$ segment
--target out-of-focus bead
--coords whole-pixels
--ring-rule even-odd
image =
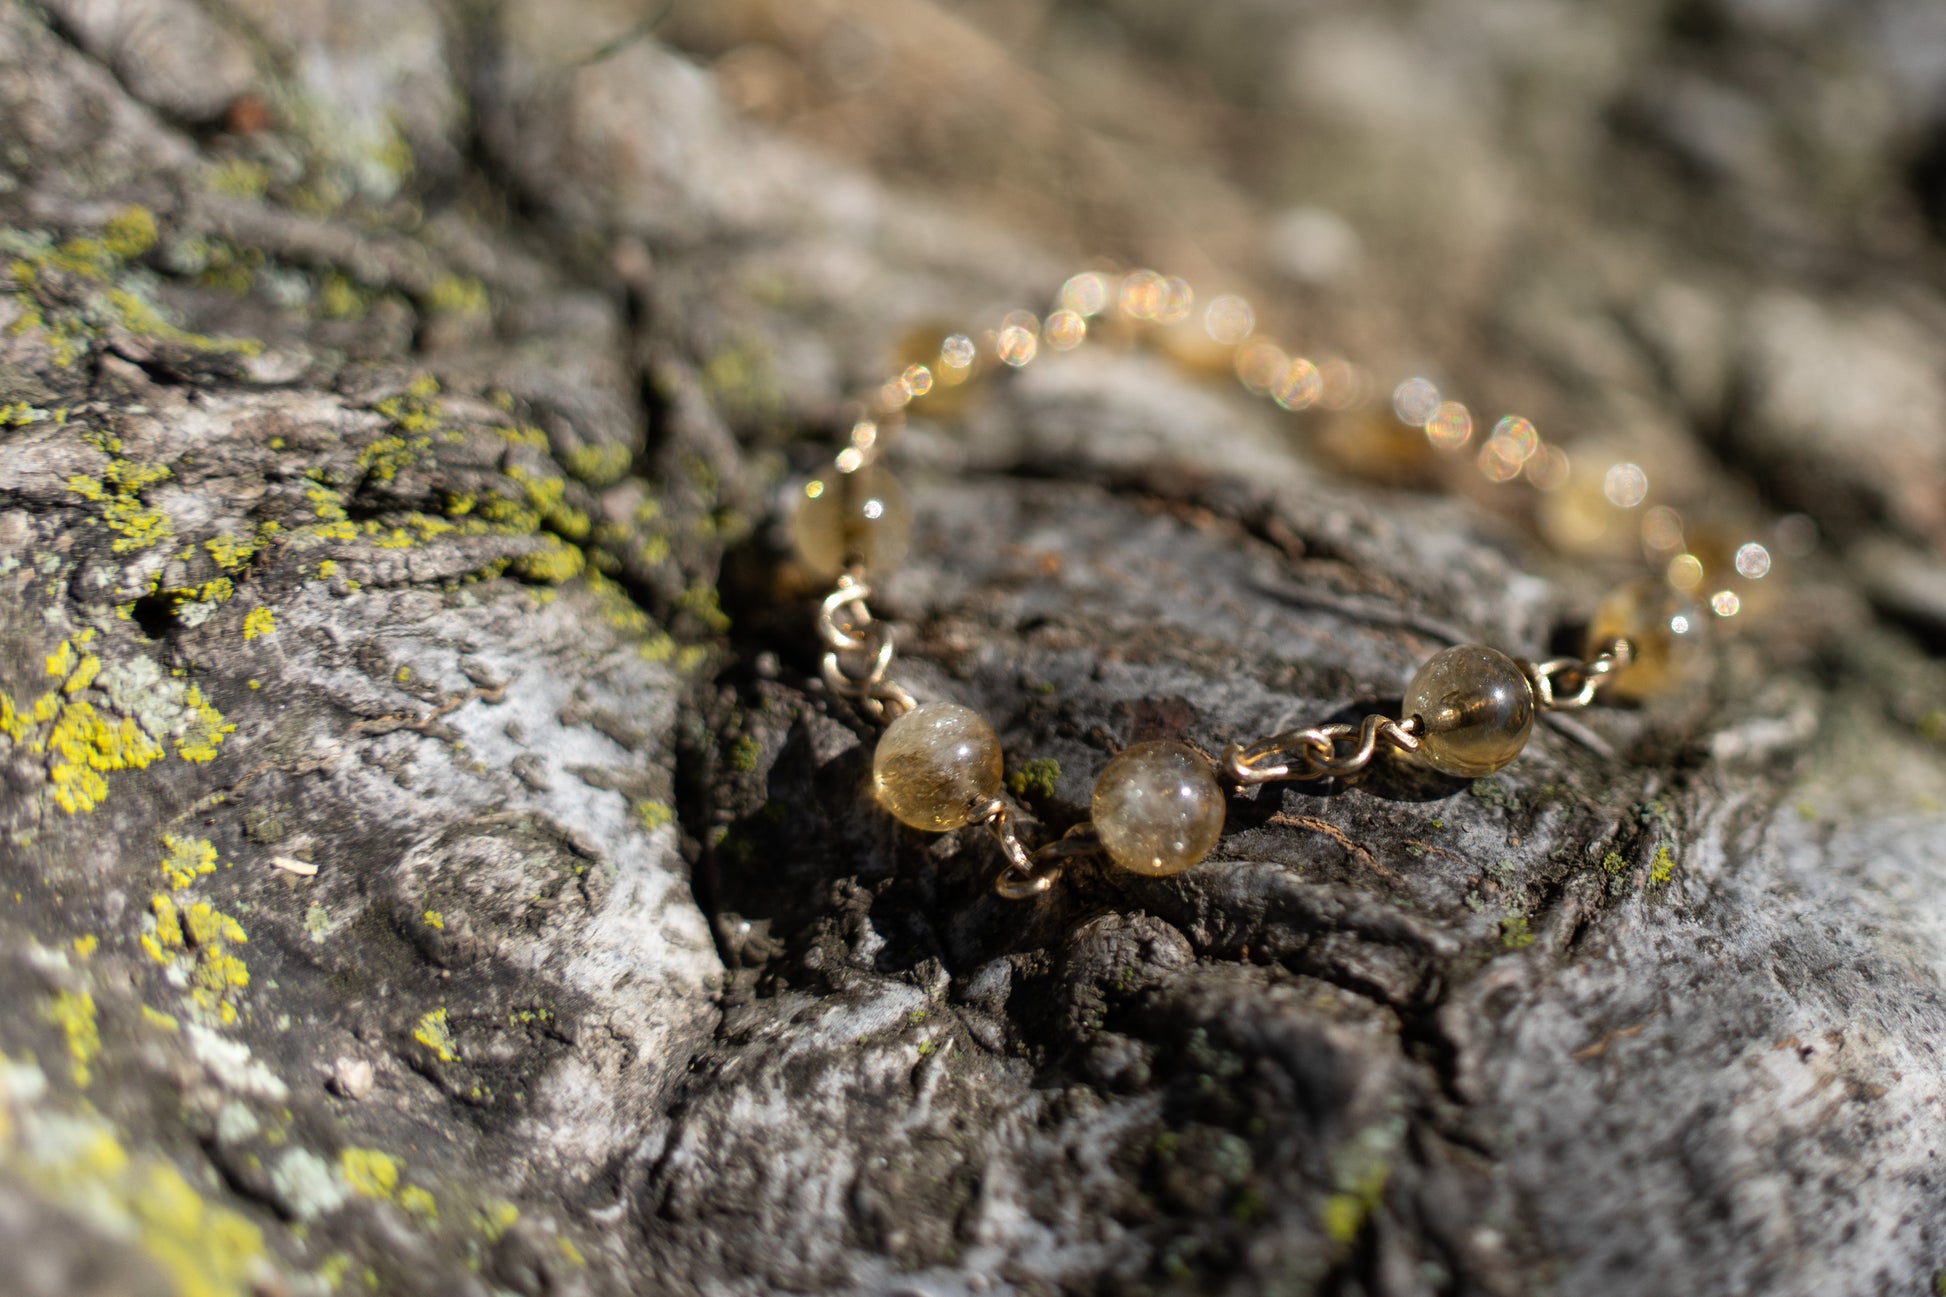
[[[1591,657],[1610,647],[1619,638],[1628,640],[1634,657],[1603,690],[1607,695],[1640,701],[1680,686],[1701,661],[1707,617],[1701,607],[1665,582],[1654,578],[1639,578],[1615,588],[1600,603],[1590,623],[1585,656]]]
[[[1437,770],[1456,777],[1477,778],[1496,772],[1520,754],[1531,732],[1535,707],[1532,688],[1520,666],[1505,654],[1483,645],[1461,645],[1438,652],[1418,670],[1406,692],[1402,708],[1404,716],[1421,718],[1420,758]]]
[[[893,474],[869,462],[850,473],[829,470],[806,484],[790,523],[790,535],[801,560],[820,577],[833,578],[857,561],[871,574],[880,574],[898,565],[908,550],[913,521],[904,490]]]
[[[1167,876],[1183,872],[1206,857],[1218,840],[1224,824],[1224,798],[1209,762],[1184,743],[1153,741],[1134,745],[1111,760],[1098,779],[1092,796],[1092,819],[1103,849],[1119,866],[1144,875]]]
[[[874,787],[881,804],[901,822],[918,829],[941,833],[964,825],[998,794],[1003,774],[1002,748],[993,730],[977,712],[955,704],[937,703],[920,706],[895,719],[880,737],[873,758]]]

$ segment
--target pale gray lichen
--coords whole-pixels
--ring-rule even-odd
[[[280,1157],[271,1173],[271,1184],[280,1204],[300,1221],[309,1222],[339,1209],[348,1200],[349,1190],[333,1166],[315,1153],[303,1148],[291,1148]]]

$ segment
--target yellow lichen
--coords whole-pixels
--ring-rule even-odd
[[[447,1009],[442,1007],[428,1012],[421,1017],[413,1032],[414,1039],[420,1044],[433,1052],[439,1062],[459,1062],[457,1045],[449,1026]]]
[[[237,1020],[240,994],[251,980],[247,965],[230,947],[247,943],[247,936],[238,921],[205,902],[198,901],[181,910],[168,894],[158,893],[151,897],[151,910],[156,924],[153,934],[143,933],[142,946],[158,963],[171,964],[179,951],[193,960],[190,975],[189,998],[196,1007],[227,1026]]]
[[[85,701],[70,701],[62,707],[43,743],[28,742],[29,751],[46,750],[54,759],[49,769],[50,796],[68,815],[93,810],[107,795],[106,773],[145,767],[165,753],[132,719],[110,722]]]
[[[260,198],[266,193],[271,173],[263,164],[244,158],[232,156],[221,160],[206,173],[205,184],[210,192],[232,198],[251,200]]]
[[[199,763],[213,761],[223,740],[237,727],[226,722],[222,714],[204,699],[197,685],[191,684],[185,691],[184,704],[191,714],[190,722],[183,735],[175,740],[178,754],[182,759]]]
[[[581,549],[549,535],[543,537],[543,548],[518,556],[513,560],[512,569],[525,579],[552,584],[561,584],[582,574],[586,565],[586,556]]]
[[[25,1142],[0,1152],[0,1159],[44,1196],[80,1214],[115,1236],[130,1239],[155,1265],[177,1297],[245,1297],[270,1280],[269,1260],[259,1229],[241,1214],[206,1202],[173,1167],[163,1162],[130,1156],[101,1119],[88,1114],[70,1121],[85,1140],[69,1138],[41,1143]]]
[[[427,291],[424,303],[427,310],[433,313],[453,313],[469,315],[485,315],[490,307],[486,288],[479,280],[469,277],[447,276],[436,281]]]
[[[427,909],[422,916],[425,925],[436,930],[444,930],[445,926],[442,913],[436,910]]]
[[[246,641],[275,633],[276,627],[274,615],[268,607],[260,605],[249,612],[244,619],[243,634]]]
[[[347,320],[362,318],[369,309],[370,297],[344,275],[334,272],[325,276],[318,288],[318,302],[320,314],[326,319]]]
[[[102,523],[118,535],[111,548],[117,553],[149,548],[173,535],[173,525],[167,516],[144,505],[141,492],[172,476],[167,466],[128,460],[117,456],[110,459],[100,478],[76,474],[67,479],[67,488],[90,502],[102,504]],[[91,436],[90,441],[106,451],[107,440]]]
[[[99,937],[93,934],[85,934],[74,939],[72,945],[76,955],[83,960],[88,959],[99,946]]]
[[[339,1153],[339,1168],[348,1186],[360,1196],[389,1201],[397,1187],[400,1171],[398,1160],[377,1149],[346,1147]]]
[[[166,951],[181,950],[186,946],[178,908],[172,898],[166,894],[156,893],[151,898],[150,909],[155,921],[154,939]]]
[[[501,1201],[486,1204],[474,1217],[474,1224],[489,1243],[498,1242],[513,1225],[519,1221],[521,1214],[517,1206],[509,1202]]]
[[[627,447],[617,445],[579,446],[565,456],[566,467],[574,477],[592,487],[600,488],[612,485],[626,474],[632,462],[632,455]]]
[[[407,1185],[399,1191],[397,1202],[401,1208],[428,1221],[436,1220],[438,1215],[436,1200],[432,1193],[416,1185]]]
[[[141,1005],[141,1015],[144,1021],[160,1030],[168,1032],[178,1032],[181,1028],[176,1018],[146,1005]]]
[[[44,1016],[62,1031],[70,1061],[72,1079],[77,1086],[87,1087],[91,1080],[91,1065],[102,1051],[95,1005],[91,994],[85,990],[76,992],[63,991],[56,994],[44,1008]]]
[[[227,570],[235,570],[246,565],[261,546],[257,540],[229,533],[224,533],[203,542],[204,547],[218,565]]]
[[[162,841],[167,854],[162,862],[161,867],[173,890],[180,891],[188,887],[198,876],[215,872],[218,856],[213,844],[206,840],[191,838],[178,838],[172,835],[164,835]]]

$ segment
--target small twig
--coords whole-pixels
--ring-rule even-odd
[[[1420,849],[1424,853],[1443,857],[1464,865],[1472,864],[1467,858],[1450,850],[1438,847],[1420,840],[1407,839],[1403,841],[1403,845]]]
[[[1646,1021],[1610,1033],[1602,1039],[1571,1054],[1570,1058],[1574,1061],[1588,1061],[1602,1056],[1613,1043],[1619,1040],[1632,1038],[1643,1033],[1648,1025]]]
[[[317,865],[285,856],[272,856],[269,863],[274,867],[302,877],[313,877],[319,873]]]
[[[452,696],[422,717],[415,718],[399,714],[388,715],[355,722],[351,728],[354,733],[384,734],[403,729],[409,729],[423,733],[438,720],[477,698],[494,705],[503,702],[507,687],[505,683],[487,687],[477,688],[469,692]]]
[[[1330,822],[1313,817],[1280,812],[1270,816],[1267,822],[1311,830],[1328,836],[1379,876],[1389,879],[1395,879],[1396,875],[1377,862],[1373,854]]]

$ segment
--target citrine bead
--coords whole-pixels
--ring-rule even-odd
[[[1518,757],[1530,735],[1535,710],[1532,686],[1519,665],[1505,654],[1483,645],[1461,645],[1438,652],[1421,667],[1408,686],[1402,708],[1404,716],[1421,718],[1420,758],[1437,770],[1456,777],[1477,778],[1497,771]]]
[[[1586,655],[1592,657],[1622,638],[1629,642],[1633,658],[1602,691],[1608,696],[1640,701],[1681,686],[1703,659],[1703,641],[1707,619],[1701,607],[1662,580],[1646,576],[1614,588],[1600,603],[1589,625]]]
[[[1225,820],[1224,799],[1209,761],[1186,745],[1166,740],[1135,744],[1110,761],[1098,779],[1092,797],[1092,820],[1103,849],[1119,866],[1144,875],[1167,876],[1183,872],[1205,858],[1218,842]]]
[[[879,574],[897,566],[908,552],[913,519],[903,487],[891,473],[875,464],[866,464],[847,474],[834,468],[805,484],[790,523],[790,537],[802,562],[821,578],[835,577],[856,562],[869,573]]]
[[[962,826],[997,795],[1002,780],[1003,760],[999,739],[985,720],[973,710],[956,704],[935,703],[918,707],[894,719],[879,739],[873,758],[874,787],[881,804],[902,823],[925,831],[942,832]]]

